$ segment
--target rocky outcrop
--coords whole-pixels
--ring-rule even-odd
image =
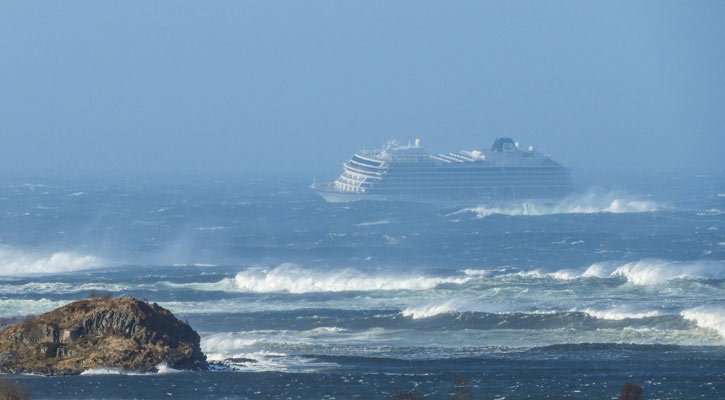
[[[77,374],[92,368],[118,368],[137,371],[148,371],[163,363],[174,369],[200,369],[206,367],[206,359],[200,348],[200,337],[191,327],[178,319],[169,311],[154,303],[150,304],[131,297],[119,298],[96,298],[78,301],[44,314],[5,328],[0,334],[0,372],[49,374]]]

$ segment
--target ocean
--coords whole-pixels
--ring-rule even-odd
[[[617,183],[581,184],[575,193],[556,204],[518,203],[505,206],[468,205],[462,206],[384,202],[327,203],[308,189],[306,179],[269,177],[206,178],[202,177],[0,180],[0,319],[40,314],[93,293],[133,296],[160,304],[191,325],[200,334],[202,349],[213,363],[210,372],[176,371],[160,365],[158,372],[145,374],[116,370],[90,370],[76,377],[4,376],[29,386],[34,399],[432,399],[617,398],[625,381],[642,386],[646,399],[723,398],[725,383],[725,180],[720,174],[656,175]]]

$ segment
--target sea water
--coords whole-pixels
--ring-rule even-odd
[[[326,203],[309,190],[304,180],[292,178],[204,178],[60,180],[4,180],[0,185],[0,319],[36,315],[97,292],[154,301],[190,324],[201,335],[201,346],[214,368],[203,372],[176,371],[162,365],[155,374],[103,369],[69,377],[5,376],[28,385],[36,399],[223,399],[424,398],[428,399],[617,398],[625,381],[641,385],[648,399],[721,398],[725,390],[725,187],[721,174],[664,177],[614,186],[583,187],[556,204],[525,202],[503,205],[435,205],[388,202]]]

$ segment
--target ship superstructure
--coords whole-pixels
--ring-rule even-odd
[[[429,155],[422,147],[419,138],[412,144],[400,145],[393,140],[381,149],[359,151],[343,164],[343,172],[334,182],[311,185],[326,201],[339,202],[359,200],[445,201],[454,202],[491,202],[533,199],[549,200],[561,198],[570,192],[572,184],[569,171],[546,154],[537,151],[531,146],[523,151],[511,138],[497,138],[490,149],[478,149]]]

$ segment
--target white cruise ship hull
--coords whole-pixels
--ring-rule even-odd
[[[327,202],[346,202],[366,200],[381,201],[401,201],[470,204],[518,203],[533,200],[537,202],[551,202],[564,197],[570,193],[572,184],[569,171],[547,155],[534,151],[532,146],[528,151],[520,151],[517,144],[508,138],[498,138],[490,150],[478,150],[432,155],[427,154],[420,146],[389,146],[381,150],[357,152],[343,166],[343,172],[334,182],[310,185]]]

